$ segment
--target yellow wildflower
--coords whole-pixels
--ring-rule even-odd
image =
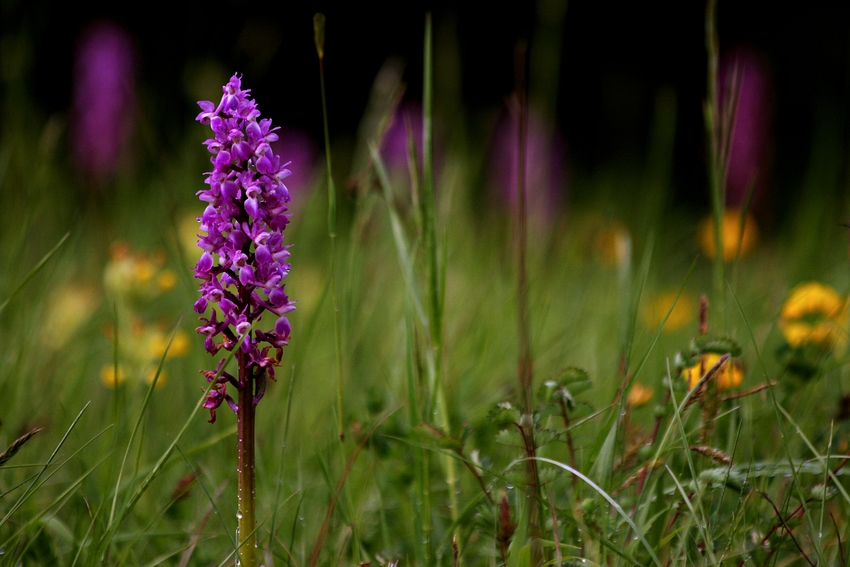
[[[138,256],[135,260],[132,267],[133,269],[133,275],[136,282],[143,285],[148,283],[152,280],[157,268],[152,262],[142,256]]]
[[[148,385],[152,384],[155,377],[156,377],[157,366],[152,366],[147,369],[145,373],[145,380]],[[160,373],[160,374],[155,387],[157,389],[164,387],[167,381],[167,374],[164,368]]]
[[[842,325],[847,321],[847,300],[829,286],[816,282],[804,282],[791,290],[783,304],[780,315],[779,326],[788,344],[795,348],[807,344],[815,344],[826,348],[843,339]]]
[[[88,320],[96,309],[100,300],[93,287],[76,283],[69,283],[51,294],[42,331],[42,342],[53,350],[57,350],[67,343]]]
[[[169,336],[158,330],[151,330],[149,340],[149,354],[152,359],[159,360],[165,352],[168,346]],[[165,358],[168,359],[186,356],[189,346],[189,340],[186,332],[182,330],[178,330],[175,335],[170,348]]]
[[[125,380],[126,374],[120,364],[118,367],[117,377],[114,364],[103,365],[100,373],[100,377],[105,386],[111,388],[115,388],[122,385]]]
[[[741,229],[741,211],[737,209],[729,209],[724,212],[721,224],[722,235],[723,257],[724,261],[731,261],[738,255],[743,256],[753,248],[758,238],[758,228],[752,214],[747,214],[743,224],[743,235]],[[698,236],[700,248],[704,254],[713,259],[715,255],[715,240],[714,221],[713,217],[709,216],[701,222],[698,231]]]
[[[627,399],[628,405],[632,407],[638,407],[644,405],[652,400],[654,392],[652,388],[640,382],[635,382],[632,386]]]
[[[126,243],[118,242],[111,247],[110,259],[104,270],[104,288],[112,295],[121,300],[135,298],[153,297],[162,292],[173,288],[176,283],[176,278],[173,273],[162,268],[165,261],[165,255],[161,252],[154,252],[150,254],[134,253]]]
[[[663,330],[668,331],[680,330],[693,321],[697,311],[696,302],[688,293],[683,292],[676,301],[677,291],[667,291],[655,297],[643,311],[643,318],[648,327],[655,328],[660,325],[674,301],[676,302],[664,324]]]
[[[156,284],[158,289],[161,291],[168,291],[175,287],[176,283],[176,277],[173,271],[166,269],[162,270],[157,278]]]
[[[738,361],[734,361],[730,358],[723,364],[715,375],[714,379],[717,380],[718,390],[723,391],[738,388],[743,381],[743,370],[741,365]],[[682,376],[687,380],[689,389],[694,388],[704,374],[716,364],[720,359],[722,355],[714,353],[707,353],[701,356],[701,360],[694,365],[682,371]]]
[[[606,264],[623,267],[628,265],[631,258],[631,249],[632,245],[631,238],[627,228],[619,222],[614,221],[603,227],[598,231],[595,238],[597,251],[601,260]]]

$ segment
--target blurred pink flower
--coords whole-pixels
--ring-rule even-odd
[[[421,172],[423,158],[422,143],[422,107],[417,103],[406,103],[399,106],[388,127],[381,144],[381,154],[386,166],[389,171],[408,171],[409,162],[408,127],[416,144],[418,168]]]
[[[380,148],[380,154],[387,172],[392,190],[402,202],[408,202],[410,198],[411,167],[408,135],[412,138],[416,149],[416,171],[419,177],[420,186],[424,179],[423,113],[422,105],[418,102],[403,102],[396,109],[382,137]],[[433,125],[434,130],[432,134],[434,186],[435,193],[439,194],[441,172],[444,164],[443,160],[441,139],[438,132],[439,127],[435,118]]]
[[[721,104],[726,97],[736,75],[738,83],[738,99],[732,133],[730,153],[727,169],[726,188],[727,206],[732,207],[742,206],[750,188],[754,184],[753,204],[757,203],[762,196],[767,185],[771,156],[770,124],[772,116],[770,75],[768,62],[762,54],[752,48],[737,47],[724,54],[720,63],[719,75]]]
[[[559,215],[566,183],[566,154],[565,145],[554,124],[546,122],[538,113],[530,109],[526,125],[524,172],[528,215],[532,224],[551,225]],[[516,109],[511,109],[496,127],[491,152],[491,166],[489,170],[489,185],[498,191],[498,200],[514,212],[518,205],[519,134],[519,123]]]
[[[127,32],[115,23],[103,21],[92,25],[81,35],[75,56],[72,125],[72,149],[76,166],[83,175],[98,183],[106,181],[118,168],[119,160],[134,119],[135,99],[134,75],[136,59],[135,48]]]
[[[287,179],[287,186],[290,192],[291,202],[289,206],[289,210],[297,210],[305,204],[314,186],[313,179],[318,157],[317,148],[312,138],[304,131],[283,126],[277,132],[279,139],[271,144],[274,154],[285,156],[286,160],[298,165]]]

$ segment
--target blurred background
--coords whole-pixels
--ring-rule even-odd
[[[353,140],[377,72],[390,56],[404,63],[405,99],[418,100],[421,92],[422,34],[425,10],[433,11],[436,37],[437,113],[477,141],[489,139],[514,85],[514,46],[520,38],[530,42],[530,90],[539,118],[557,126],[571,174],[645,163],[654,118],[665,104],[676,121],[672,177],[675,199],[698,208],[707,204],[702,107],[705,91],[704,4],[667,1],[649,3],[548,0],[516,3],[508,13],[484,3],[370,3],[368,7],[348,2],[253,3],[249,2],[159,3],[113,2],[96,9],[89,3],[3,0],[0,15],[3,91],[21,89],[41,120],[57,117],[73,123],[75,77],[81,73],[79,57],[98,28],[110,27],[132,84],[134,118],[129,120],[127,146],[139,148],[141,138],[160,149],[174,149],[187,130],[197,133],[195,100],[218,98],[220,85],[234,72],[243,73],[266,115],[302,136],[312,155],[321,143],[321,117],[316,58],[312,35],[312,15],[319,10],[327,13],[327,78],[331,132],[335,144]],[[772,202],[781,210],[800,183],[810,159],[812,139],[823,134],[840,142],[846,136],[850,41],[850,6],[810,3],[785,11],[761,1],[719,2],[720,51],[745,50],[759,73],[764,162],[759,184],[771,187]],[[142,168],[150,165],[150,155],[131,149]],[[61,142],[70,149],[71,134]]]
[[[444,273],[447,420],[481,453],[511,462],[515,454],[495,447],[488,410],[516,393],[516,278],[513,250],[518,156],[514,87],[516,45],[528,42],[529,306],[536,381],[549,379],[568,366],[581,366],[595,382],[580,406],[589,414],[611,403],[637,359],[644,393],[632,422],[649,429],[673,358],[696,334],[701,293],[712,293],[714,241],[710,212],[703,103],[706,93],[705,5],[700,2],[655,2],[538,0],[496,10],[493,3],[221,2],[112,2],[96,9],[89,3],[0,0],[0,302],[0,414],[0,447],[36,426],[48,429],[32,443],[47,455],[82,406],[93,404],[69,443],[86,449],[61,478],[73,483],[127,437],[136,415],[146,415],[136,463],[153,463],[163,453],[206,384],[198,371],[216,365],[195,333],[198,286],[190,267],[197,261],[198,191],[210,166],[197,100],[218,101],[229,76],[240,73],[263,113],[282,129],[275,151],[291,164],[292,221],[285,240],[294,245],[287,291],[299,304],[291,318],[294,338],[258,418],[259,493],[305,494],[283,511],[301,563],[321,522],[332,472],[327,487],[311,484],[342,449],[333,418],[337,388],[330,273],[339,279],[344,427],[356,442],[383,411],[400,407],[349,480],[357,513],[374,520],[385,509],[386,537],[373,525],[358,535],[364,548],[406,555],[410,447],[395,440],[416,434],[409,427],[413,379],[423,380],[425,363],[413,372],[407,365],[412,346],[426,337],[411,319],[410,299],[426,288],[416,178],[409,170],[408,132],[420,140],[425,11],[433,13],[436,213]],[[807,3],[786,11],[765,2],[719,0],[719,98],[739,92],[725,191],[730,210],[723,219],[725,274],[734,295],[712,294],[710,330],[730,334],[742,347],[742,365],[733,387],[758,388],[765,374],[786,384],[789,407],[816,440],[835,416],[850,428],[842,403],[850,389],[846,358],[846,308],[850,171],[848,150],[850,77],[850,4]],[[230,478],[234,416],[222,410],[214,427],[198,416],[185,435],[186,463],[177,460],[139,504],[128,530],[146,534],[152,524],[179,534],[148,550],[130,540],[127,564],[144,564],[166,547],[181,545],[188,525],[210,502],[197,490],[187,505],[175,489],[193,465],[209,486],[224,489],[222,519],[236,500]],[[336,271],[330,268],[319,77],[312,18],[319,10],[327,15],[325,67],[334,174],[341,201]],[[825,299],[828,343],[806,350],[783,334],[783,299],[809,279]],[[30,563],[57,564],[88,537],[89,502],[102,502],[113,473],[98,468],[63,519],[75,537],[49,527],[56,549]],[[736,458],[772,458],[773,408],[753,396],[741,421],[754,424]],[[389,213],[398,216],[414,257],[415,286],[403,281]],[[136,412],[176,329],[147,415]],[[384,194],[366,148],[377,143],[390,180]],[[229,527],[215,525],[218,542],[199,553],[218,563]],[[598,437],[599,421],[589,421],[576,438],[578,446]],[[29,507],[30,517],[49,505],[42,499]],[[159,524],[170,499],[179,503]],[[111,423],[116,432],[93,442]],[[9,485],[24,483],[23,467]],[[811,381],[794,383],[795,371]]]

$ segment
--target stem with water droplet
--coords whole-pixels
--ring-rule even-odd
[[[242,386],[238,391],[237,432],[237,462],[238,484],[237,528],[238,558],[237,565],[244,567],[256,567],[255,474],[255,428],[254,379],[251,372],[248,368],[249,358],[247,353],[240,350],[237,354],[239,369],[239,381]]]

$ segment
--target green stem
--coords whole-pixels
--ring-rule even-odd
[[[342,354],[336,274],[336,255],[337,209],[335,185],[333,181],[325,83],[323,63],[324,58],[325,16],[318,12],[314,17],[314,36],[319,62],[321,99],[322,104],[324,140],[328,181],[328,231],[331,244],[330,272],[333,307],[333,317],[337,382],[337,421],[339,440],[344,441],[342,370]]]
[[[247,353],[240,351],[237,355],[239,367],[239,380],[244,386],[238,390],[237,433],[237,468],[238,484],[237,529],[238,559],[237,564],[241,567],[256,567],[256,553],[257,547],[255,511],[255,428],[254,380],[247,366],[249,361]]]
[[[434,188],[433,140],[433,91],[432,24],[430,11],[426,16],[426,26],[424,44],[423,108],[423,192],[421,201],[424,233],[424,243],[428,272],[430,331],[431,340],[437,350],[442,342],[442,308],[436,235],[436,202]]]
[[[541,542],[542,510],[539,504],[540,489],[536,459],[536,448],[532,416],[533,408],[533,358],[531,346],[530,325],[528,301],[527,258],[527,212],[525,174],[527,106],[526,69],[527,45],[524,41],[516,47],[515,58],[515,76],[517,96],[518,154],[517,182],[518,204],[516,233],[517,245],[518,342],[519,346],[518,369],[522,404],[524,436],[526,440],[528,502],[529,506],[528,523],[528,535],[531,541],[531,565],[536,566],[542,564],[544,560]]]
[[[709,174],[714,226],[714,239],[715,253],[713,275],[714,299],[717,305],[718,327],[721,332],[725,332],[725,300],[723,238],[723,220],[725,205],[724,182],[725,161],[721,146],[722,131],[720,117],[720,105],[717,87],[719,52],[716,24],[716,0],[707,0],[705,29],[708,64],[707,75],[707,100],[704,106],[704,117],[710,155]]]
[[[426,13],[424,41],[423,82],[423,191],[421,200],[423,224],[423,238],[427,265],[429,300],[429,327],[431,343],[431,353],[428,360],[432,391],[436,399],[432,407],[438,415],[440,425],[446,434],[451,434],[451,422],[444,381],[442,338],[443,303],[442,298],[443,285],[438,257],[436,234],[436,207],[433,152],[433,32],[431,12]],[[457,493],[457,476],[454,457],[445,454],[444,461],[452,520],[456,526],[459,518],[459,505]],[[456,529],[455,536],[459,535]]]

